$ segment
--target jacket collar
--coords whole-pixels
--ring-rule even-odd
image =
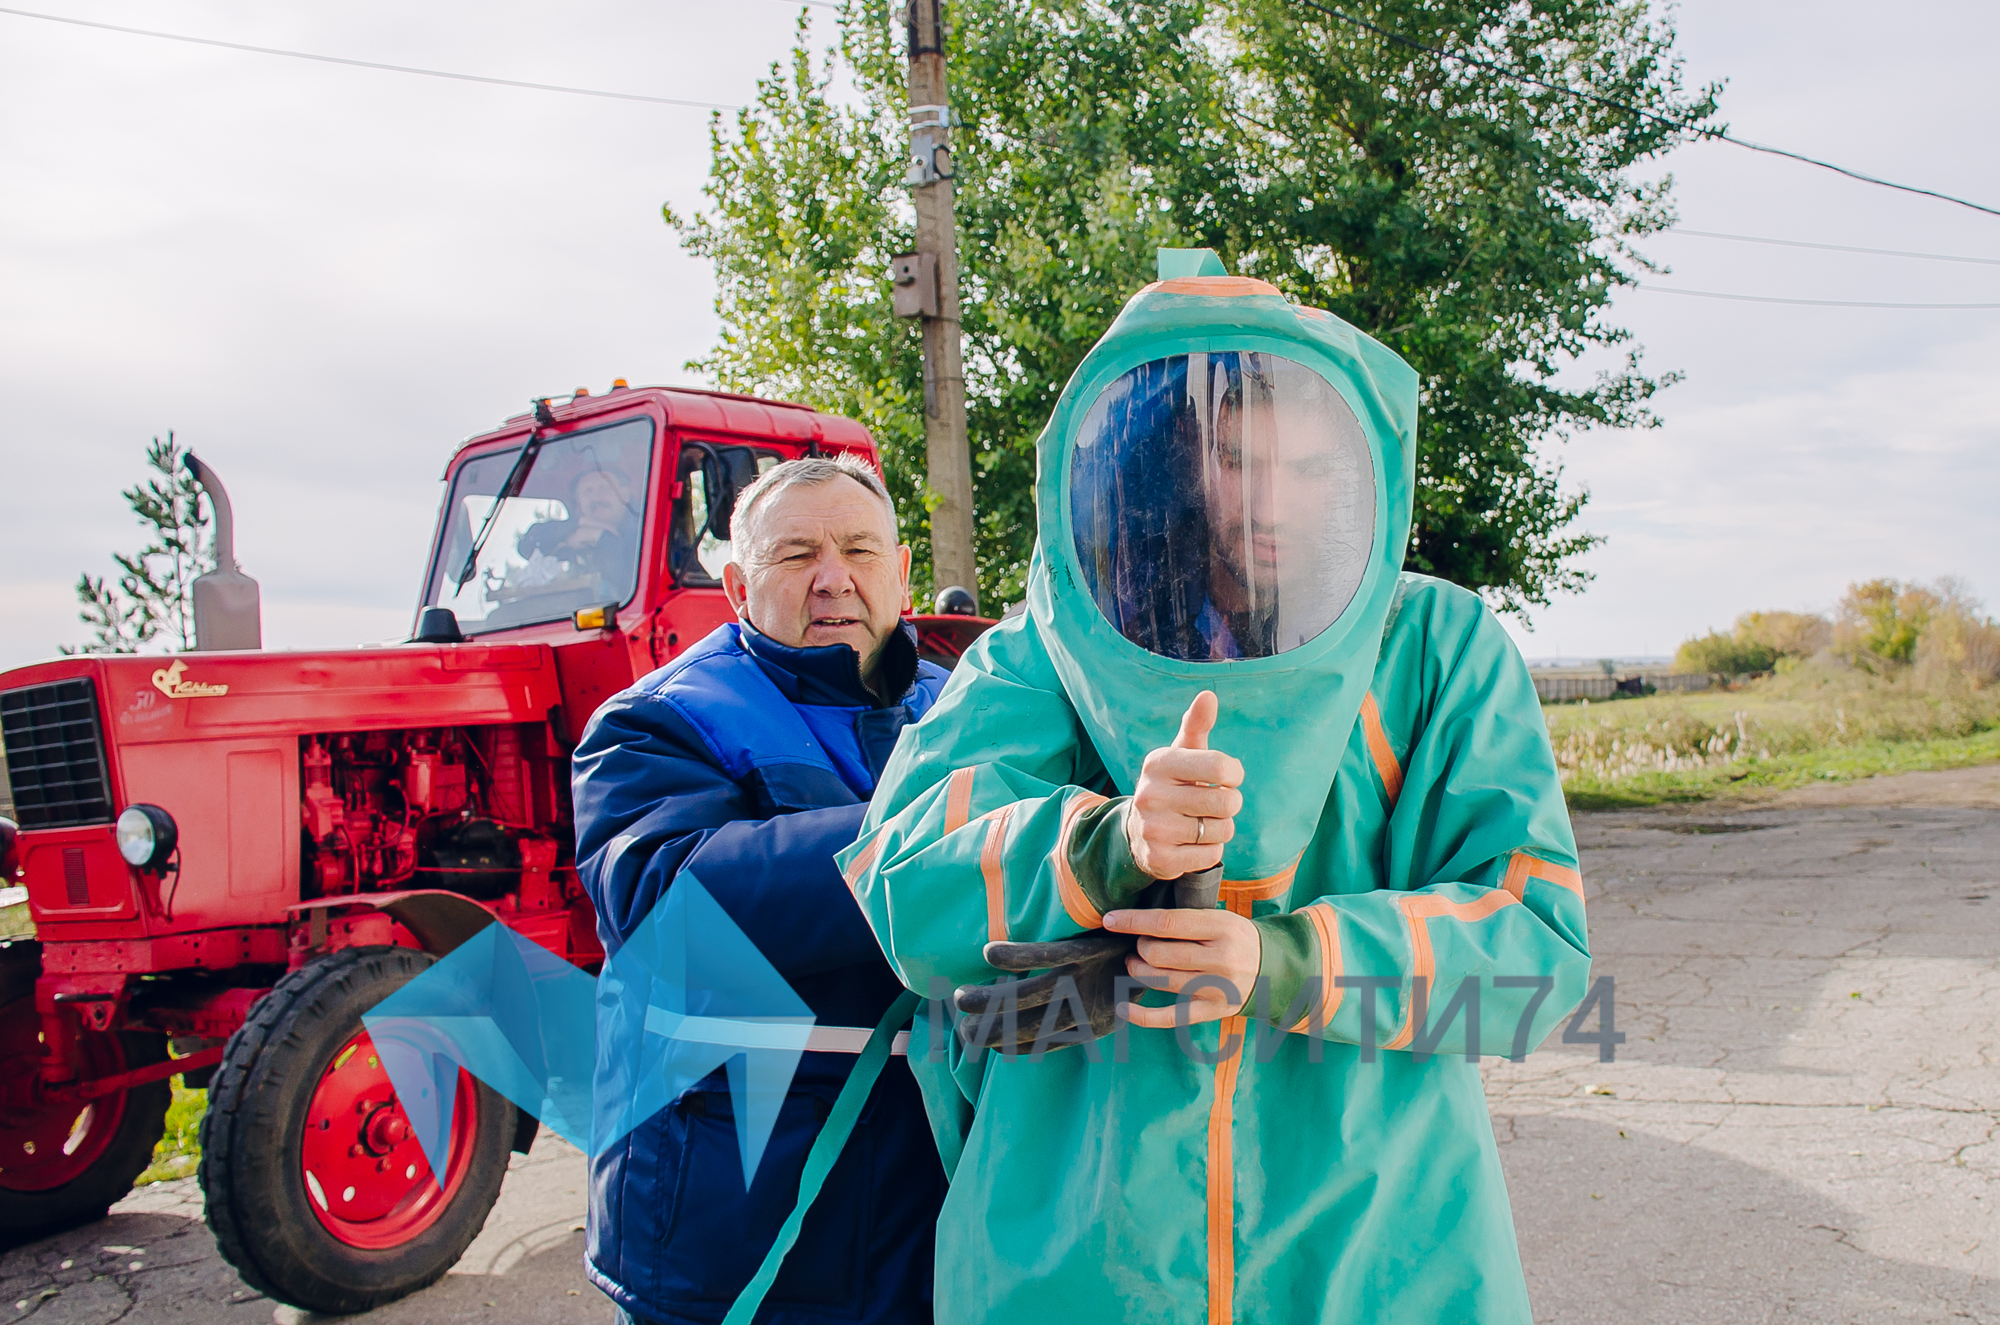
[[[894,698],[883,700],[861,681],[858,654],[846,644],[796,648],[779,644],[744,621],[737,624],[741,644],[793,704],[878,708],[901,703],[907,699],[917,678],[919,657],[915,629],[906,621],[901,621],[886,641],[877,668],[883,691]]]

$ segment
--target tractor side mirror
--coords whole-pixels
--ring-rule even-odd
[[[453,610],[447,607],[433,605],[424,607],[420,613],[416,629],[411,638],[411,643],[456,643],[465,641],[465,637]]]
[[[722,455],[712,448],[704,447],[702,462],[703,481],[708,507],[705,531],[719,541],[730,541],[733,510],[739,494],[731,468]]]
[[[975,616],[979,613],[977,600],[971,591],[961,586],[948,586],[937,593],[934,603],[934,612],[938,615]]]

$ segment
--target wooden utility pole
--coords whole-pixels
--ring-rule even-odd
[[[925,421],[929,486],[941,499],[930,517],[935,587],[960,586],[978,595],[971,464],[966,431],[953,173],[951,157],[942,0],[907,0],[911,153],[908,177],[916,212],[916,252],[895,258],[895,312],[922,318]]]

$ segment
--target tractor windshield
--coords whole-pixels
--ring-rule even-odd
[[[453,478],[424,604],[450,607],[466,635],[566,619],[581,608],[629,602],[636,587],[654,424],[649,418],[634,418],[596,429],[547,439],[515,480],[517,495],[499,497],[522,458],[521,446],[483,455],[464,464]],[[467,560],[476,545],[478,552],[467,575]]]

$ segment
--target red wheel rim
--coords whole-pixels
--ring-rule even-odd
[[[33,1192],[55,1189],[83,1175],[104,1154],[122,1122],[127,1096],[123,1092],[82,1103],[59,1103],[48,1100],[41,1089],[41,1022],[32,997],[25,997],[0,1010],[0,1191]],[[85,1032],[79,1040],[83,1081],[127,1070],[122,1041],[115,1034]]]
[[[470,1167],[477,1140],[478,1116],[476,1089],[472,1076],[460,1070],[442,1185],[437,1182],[366,1029],[345,1040],[321,1076],[307,1109],[301,1148],[301,1171],[311,1209],[323,1227],[340,1242],[363,1249],[383,1249],[405,1244],[431,1226],[449,1206]]]

